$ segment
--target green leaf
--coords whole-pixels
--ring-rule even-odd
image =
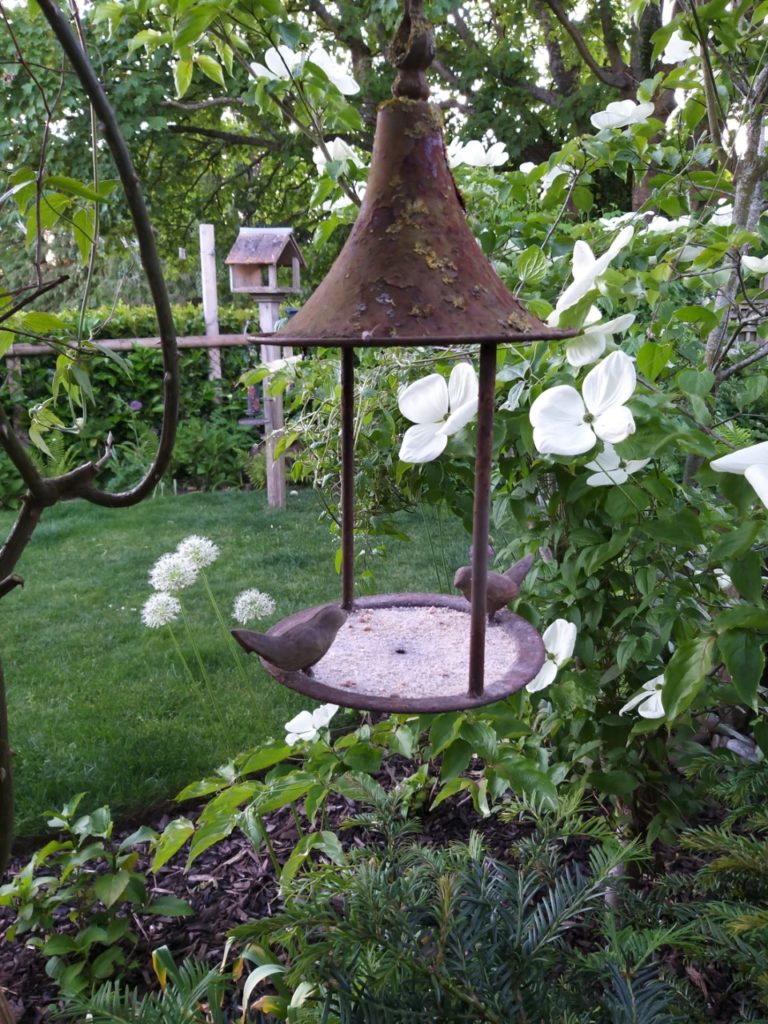
[[[726,559],[739,556],[751,548],[762,528],[762,523],[751,518],[739,526],[724,533],[712,548],[710,559],[711,563],[719,563]]]
[[[259,772],[284,760],[291,755],[291,747],[283,742],[273,742],[259,748],[247,757],[240,770],[243,775]]]
[[[750,707],[754,709],[756,705],[757,690],[760,683],[765,665],[765,656],[763,650],[764,641],[753,633],[743,630],[734,630],[723,634],[718,639],[718,646],[739,698]]]
[[[147,907],[143,908],[143,912],[155,915],[167,917],[171,917],[194,916],[195,911],[187,901],[171,895],[163,895],[152,901]]]
[[[196,4],[186,12],[180,21],[174,37],[174,45],[177,50],[196,42],[217,16],[220,10],[215,4]]]
[[[152,864],[151,871],[156,872],[174,856],[194,832],[194,825],[189,819],[182,817],[170,821],[163,831],[158,842]]]
[[[535,284],[541,281],[546,275],[549,265],[549,261],[542,249],[537,246],[531,246],[518,256],[515,267],[518,276],[521,282],[525,282],[529,284]]]
[[[686,710],[698,693],[712,668],[712,658],[715,641],[715,637],[711,635],[703,635],[683,642],[676,650],[664,673],[664,684],[662,692],[662,702],[667,720],[672,721]]]
[[[281,886],[290,881],[302,866],[311,851],[315,849],[325,853],[336,864],[344,863],[345,855],[337,837],[332,831],[322,831],[306,834],[296,845],[280,874],[280,882]]]
[[[49,188],[58,192],[62,192],[92,201],[97,203],[102,202],[104,197],[97,191],[92,186],[84,184],[76,179],[62,175],[51,175],[45,178],[45,189]]]
[[[728,566],[729,572],[734,585],[739,594],[756,604],[762,601],[762,582],[763,560],[761,555],[756,551],[751,551],[739,558],[730,562]]]
[[[65,323],[57,314],[34,311],[23,315],[21,319],[21,323],[24,329],[33,333],[42,335],[54,332],[60,332],[65,330]]]
[[[557,805],[557,791],[555,785],[546,773],[542,771],[536,763],[523,757],[511,757],[499,762],[494,766],[497,774],[507,780],[514,791],[528,794],[545,803],[549,807],[554,809]]]
[[[740,605],[721,613],[715,618],[713,625],[717,633],[723,633],[730,629],[753,629],[768,633],[768,610],[744,605]]]
[[[710,370],[698,371],[690,369],[686,369],[677,374],[675,379],[682,391],[689,396],[694,396],[705,397],[710,395],[715,382],[715,375]]]
[[[343,763],[353,770],[372,773],[379,770],[383,754],[383,750],[368,743],[356,743],[344,752]]]
[[[278,779],[266,785],[257,802],[257,808],[260,814],[270,813],[302,797],[316,781],[315,777],[309,773],[295,773],[284,778]]]
[[[443,753],[440,775],[441,780],[447,781],[460,775],[468,766],[472,757],[473,749],[470,744],[458,738]]]
[[[720,317],[709,309],[702,306],[683,306],[675,310],[672,314],[671,319],[693,324],[701,324],[704,333],[709,333],[718,325]]]
[[[472,785],[472,780],[464,777],[451,779],[440,790],[430,806],[430,810],[434,810],[445,800],[459,792],[469,789]]]
[[[665,544],[686,548],[690,548],[697,544],[703,543],[703,534],[700,522],[697,515],[688,508],[661,515],[658,519],[647,521],[643,524],[642,529],[653,538]]]
[[[185,95],[191,83],[193,68],[193,64],[191,60],[187,59],[179,59],[174,67],[173,72],[174,82],[176,90],[176,98],[181,98]]]
[[[236,824],[236,817],[228,813],[216,818],[211,818],[198,828],[191,842],[186,864],[186,869],[206,850],[231,834]]]
[[[457,738],[464,720],[464,715],[454,712],[438,714],[433,720],[429,732],[429,741],[431,745],[431,756],[436,757]]]
[[[589,783],[601,792],[609,795],[628,796],[640,785],[640,780],[625,770],[611,770],[609,771],[596,771],[591,773],[589,777]]]
[[[223,87],[225,86],[223,71],[222,67],[213,57],[203,54],[197,54],[196,59],[196,63],[206,76]]]
[[[651,383],[655,381],[667,364],[674,350],[673,344],[663,343],[646,342],[640,347],[637,357],[637,363],[638,369]]]
[[[93,888],[96,895],[108,910],[121,897],[131,877],[128,871],[121,870],[117,872],[100,875],[94,880]]]
[[[91,209],[77,209],[72,216],[73,235],[83,264],[88,262],[95,237],[95,219]]]

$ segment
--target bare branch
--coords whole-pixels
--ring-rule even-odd
[[[228,132],[216,129],[211,129],[189,125],[168,125],[167,130],[172,133],[181,134],[190,134],[226,142],[233,145],[238,145],[258,147],[275,152],[282,151],[285,147],[275,140],[262,137]]]
[[[631,84],[631,79],[626,70],[619,72],[614,72],[602,67],[593,56],[580,32],[571,20],[558,0],[543,0],[571,38],[577,50],[585,63],[597,78],[605,84],[620,89],[625,88]]]
[[[165,101],[164,105],[177,109],[191,112],[219,106],[245,106],[244,101],[238,97],[225,97],[221,96],[199,101],[181,101],[173,99]]]

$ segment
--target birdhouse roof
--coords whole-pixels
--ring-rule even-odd
[[[259,228],[245,227],[240,229],[237,239],[225,260],[225,264],[247,265],[291,265],[293,258],[298,258],[302,266],[306,265],[291,228],[283,227]]]

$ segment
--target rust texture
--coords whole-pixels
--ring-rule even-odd
[[[490,509],[493,426],[496,365],[496,346],[492,344],[483,344],[480,353],[480,366],[473,516],[471,617],[469,663],[469,696],[477,699],[483,696],[486,623],[486,602]]]
[[[521,617],[505,609],[497,613],[497,628],[502,628],[518,640],[522,653],[501,679],[485,687],[480,695],[474,696],[467,692],[435,697],[374,696],[322,683],[305,672],[281,670],[263,659],[261,663],[267,672],[284,685],[316,700],[359,709],[400,713],[426,713],[468,709],[501,700],[523,688],[538,672],[545,660],[543,641],[534,627]],[[414,608],[437,606],[468,613],[469,607],[465,599],[447,595],[427,593],[406,593],[377,595],[354,600],[353,610],[368,608]],[[316,613],[319,606],[298,612],[276,624],[268,631],[268,635],[281,633]]]
[[[564,338],[573,333],[554,330],[523,309],[498,276],[469,230],[460,197],[447,161],[439,109],[427,102],[400,97],[385,102],[379,110],[371,171],[365,198],[348,240],[326,277],[304,306],[273,339],[284,343],[349,345],[416,344],[489,340],[508,341]]]
[[[341,438],[341,454],[342,458],[341,477],[342,561],[342,607],[348,611],[352,608],[354,593],[354,351],[350,348],[342,350],[341,402],[342,431]]]

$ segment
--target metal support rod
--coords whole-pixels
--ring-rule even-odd
[[[480,362],[474,504],[473,517],[472,570],[469,670],[469,696],[479,697],[483,694],[484,678],[489,528],[493,426],[496,370],[496,343],[480,345]]]
[[[352,608],[354,593],[354,349],[350,347],[341,350],[341,509],[342,531],[342,607],[348,611]]]

